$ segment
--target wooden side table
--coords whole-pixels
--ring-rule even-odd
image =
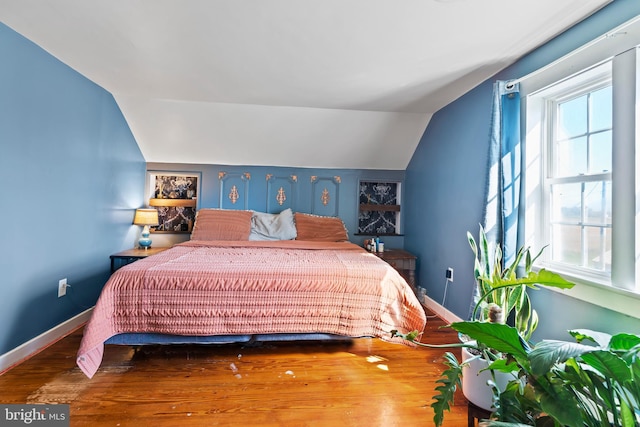
[[[404,250],[398,249],[389,249],[385,248],[384,252],[374,253],[389,264],[400,273],[400,274],[407,282],[415,292],[417,291],[415,277],[415,272],[416,256]]]
[[[111,273],[112,273],[121,267],[137,260],[143,258],[159,253],[165,250],[169,249],[169,247],[152,247],[147,249],[141,249],[137,248],[126,250],[110,255],[111,269]]]

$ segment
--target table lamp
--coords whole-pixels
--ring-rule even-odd
[[[152,241],[149,237],[150,233],[149,226],[154,226],[159,225],[158,211],[155,209],[136,209],[134,218],[133,223],[136,225],[140,225],[144,226],[141,236],[138,242],[140,248],[146,249],[151,247]]]

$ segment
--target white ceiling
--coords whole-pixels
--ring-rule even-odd
[[[607,0],[137,0],[0,0],[0,20],[114,95],[147,161],[308,167],[405,169],[433,113],[522,56],[606,4]]]

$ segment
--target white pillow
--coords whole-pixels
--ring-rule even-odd
[[[297,233],[292,210],[288,208],[278,214],[273,214],[258,212],[253,212],[251,220],[251,228],[249,240],[259,241],[262,240],[291,240],[296,238]]]

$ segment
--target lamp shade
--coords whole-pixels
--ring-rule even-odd
[[[136,209],[134,218],[133,222],[135,225],[150,226],[154,226],[159,225],[159,221],[158,212],[156,209]]]

